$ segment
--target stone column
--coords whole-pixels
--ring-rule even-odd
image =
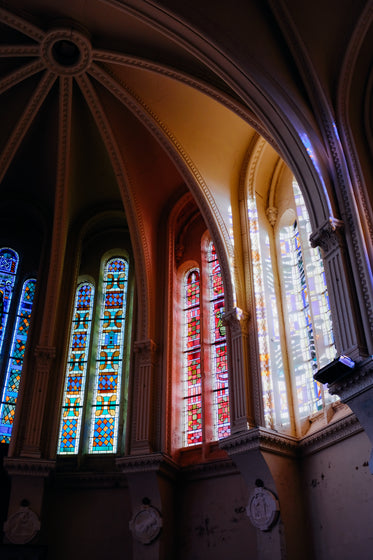
[[[154,434],[153,401],[153,382],[157,348],[155,343],[150,339],[148,340],[135,342],[134,347],[136,355],[134,378],[135,380],[135,401],[134,420],[132,433],[131,450],[131,455],[141,455],[152,451]]]
[[[366,357],[363,334],[361,328],[361,323],[356,313],[356,294],[351,282],[352,276],[347,261],[345,251],[345,241],[343,235],[343,221],[331,218],[309,237],[313,247],[319,246],[322,251],[325,270],[328,283],[328,290],[331,307],[335,340],[338,353],[347,355],[356,361],[361,357]]]
[[[251,426],[255,425],[255,418],[253,401],[254,397],[253,392],[253,385],[250,378],[248,320],[248,315],[238,308],[236,308],[225,314],[224,321],[227,327],[227,339],[229,350],[228,354],[230,378],[229,377],[230,395],[230,406],[231,428],[232,434],[245,431]]]

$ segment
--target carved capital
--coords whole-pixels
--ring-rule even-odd
[[[55,347],[37,346],[34,353],[36,360],[37,369],[43,372],[47,372],[50,370],[51,364],[55,356]]]
[[[331,252],[336,248],[341,245],[341,232],[344,226],[342,221],[332,217],[330,217],[318,230],[311,234],[310,239],[311,246],[315,247],[319,246],[323,251],[326,255]]]
[[[248,325],[249,315],[241,310],[240,308],[235,308],[225,314],[223,320],[225,325],[229,327],[230,330],[233,337],[243,335],[241,334],[248,335]]]
[[[272,227],[274,227],[277,221],[278,213],[278,209],[274,207],[268,207],[266,211],[266,215],[269,222]]]
[[[138,341],[134,342],[134,351],[138,356],[141,364],[154,363],[157,351],[157,345],[153,340],[149,339],[148,340]]]

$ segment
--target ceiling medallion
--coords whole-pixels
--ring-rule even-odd
[[[41,45],[41,55],[48,67],[54,72],[60,75],[71,76],[78,75],[84,72],[90,65],[92,58],[92,50],[90,42],[84,34],[70,28],[55,29],[47,33]]]

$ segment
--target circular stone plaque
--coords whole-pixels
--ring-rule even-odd
[[[143,505],[136,510],[129,524],[129,527],[135,539],[144,544],[149,544],[157,538],[160,532],[162,525],[162,521],[161,516],[157,509],[151,506]]]
[[[279,504],[275,496],[268,490],[258,486],[253,492],[250,497],[246,510],[252,524],[257,528],[263,531],[266,531],[270,529],[277,519],[279,511]]]

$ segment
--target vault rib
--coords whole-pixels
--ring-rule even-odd
[[[0,21],[10,27],[16,30],[34,40],[40,42],[44,39],[45,33],[41,29],[25,20],[24,19],[9,12],[3,8],[0,8]]]
[[[153,292],[152,286],[147,284],[147,275],[145,271],[149,271],[151,262],[148,245],[140,212],[138,211],[139,205],[136,201],[136,196],[135,189],[127,188],[130,183],[130,179],[126,171],[122,155],[120,151],[108,119],[95,90],[86,73],[76,77],[77,82],[96,123],[110,159],[118,184],[120,190],[128,224],[130,229],[133,248],[138,256],[139,269],[141,270],[139,275],[140,293],[145,294],[152,300]],[[148,316],[145,304],[142,319],[142,323],[139,327],[140,336],[145,339],[148,331]]]
[[[6,76],[0,80],[0,95],[20,82],[41,71],[46,68],[44,64],[41,60],[36,60],[18,69]]]
[[[46,97],[56,79],[56,75],[50,72],[47,72],[40,81],[40,82],[31,98],[8,140],[0,157],[0,183],[1,183],[15,154],[31,125],[35,117]]]
[[[38,57],[40,53],[40,47],[32,45],[2,45],[0,48],[0,57],[4,58],[5,57],[9,58],[18,57]]]
[[[58,136],[56,184],[53,227],[47,287],[45,298],[44,315],[42,323],[43,328],[40,334],[40,346],[53,346],[57,314],[58,297],[55,296],[60,292],[69,224],[68,216],[69,210],[69,190],[68,186],[70,165],[70,158],[72,107],[72,77],[60,77],[59,101]]]

